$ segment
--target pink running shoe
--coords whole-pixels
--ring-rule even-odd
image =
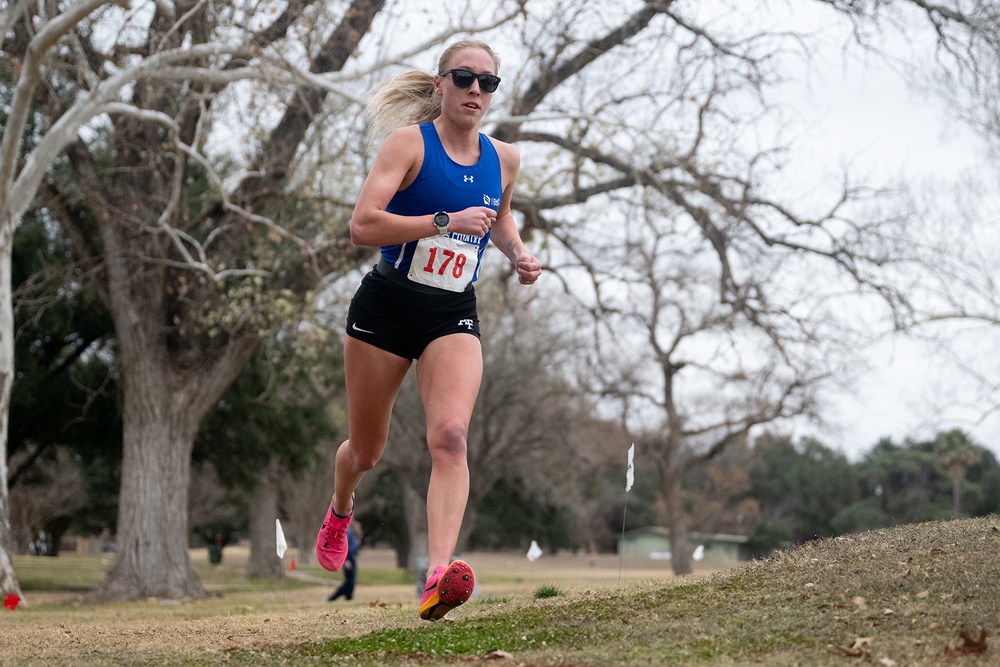
[[[421,599],[419,614],[422,619],[433,621],[442,619],[448,612],[466,602],[472,595],[475,584],[475,578],[471,567],[465,561],[455,560],[446,567],[439,565],[428,578]]]
[[[324,569],[333,572],[340,570],[346,560],[348,549],[347,529],[352,520],[354,511],[352,494],[352,511],[347,517],[340,517],[334,513],[332,501],[327,513],[326,519],[317,536],[315,552],[319,563]]]

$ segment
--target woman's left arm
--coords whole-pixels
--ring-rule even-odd
[[[537,258],[530,254],[521,239],[510,206],[514,186],[520,163],[520,156],[516,147],[510,144],[494,140],[501,164],[503,187],[502,196],[496,219],[491,227],[491,240],[508,258],[515,267],[521,284],[533,284],[541,274],[542,268],[541,263]]]

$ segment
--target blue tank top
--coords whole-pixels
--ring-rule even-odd
[[[433,123],[419,125],[424,145],[423,162],[416,178],[408,187],[396,193],[385,208],[387,212],[406,216],[427,215],[442,211],[455,212],[473,206],[485,206],[498,211],[502,194],[502,177],[499,157],[490,139],[485,134],[479,133],[481,153],[479,161],[471,166],[461,165],[452,160],[445,151]],[[401,271],[408,271],[417,241],[380,247],[383,259]],[[478,246],[478,259],[473,280],[477,279],[482,256],[490,237],[489,231],[483,238],[451,232],[452,238]]]

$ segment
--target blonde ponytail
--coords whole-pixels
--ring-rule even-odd
[[[441,99],[434,92],[434,75],[426,72],[414,70],[397,75],[382,83],[375,89],[366,111],[370,120],[372,141],[375,141],[384,137],[394,130],[405,126],[429,122],[437,117],[441,110]]]

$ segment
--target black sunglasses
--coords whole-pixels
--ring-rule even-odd
[[[467,69],[451,69],[440,73],[441,78],[451,74],[455,86],[462,89],[471,87],[473,81],[478,79],[480,89],[485,93],[492,93],[496,91],[498,86],[501,81],[500,77],[489,73],[476,74],[468,70]]]

